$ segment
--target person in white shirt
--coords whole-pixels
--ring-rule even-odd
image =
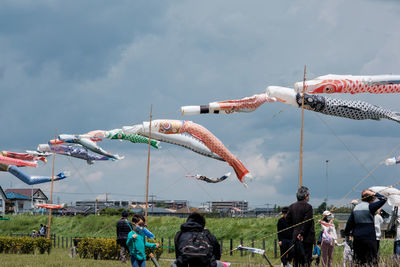
[[[322,215],[324,216],[323,220],[319,220],[320,225],[321,224],[322,229],[321,256],[321,263],[322,267],[331,267],[332,265],[334,248],[337,244],[338,246],[337,239],[337,235],[334,223],[334,217],[332,213],[330,211],[326,210],[327,211],[324,211]]]
[[[377,244],[377,246],[378,256],[379,254],[380,240],[382,235],[381,228],[381,226],[384,220],[380,214],[381,213],[381,209],[378,209],[377,212],[374,217],[374,221],[376,236]]]

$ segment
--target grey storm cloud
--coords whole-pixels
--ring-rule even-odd
[[[137,1],[82,1],[78,2],[26,1],[2,1],[0,12],[0,47],[2,54],[0,65],[0,109],[3,127],[0,133],[1,149],[20,151],[32,149],[54,137],[55,133],[83,133],[97,129],[112,129],[149,120],[149,105],[153,104],[153,119],[187,119],[203,125],[215,134],[229,149],[258,174],[246,191],[234,177],[218,185],[203,184],[184,177],[187,173],[202,173],[213,176],[232,170],[227,164],[208,159],[168,144],[162,144],[160,151],[152,150],[151,191],[159,197],[189,199],[196,202],[211,200],[245,199],[255,204],[284,203],[293,200],[297,184],[300,131],[300,110],[280,103],[266,103],[253,113],[186,117],[180,115],[179,106],[205,104],[213,101],[235,99],[263,92],[268,85],[292,86],[294,82],[302,80],[304,64],[309,79],[329,73],[344,74],[398,74],[400,58],[399,5],[396,1],[280,1],[276,2],[208,1],[145,2]],[[304,178],[317,202],[326,195],[325,160],[329,159],[329,194],[331,199],[340,199],[398,145],[399,125],[391,121],[354,121],[305,111],[304,136]],[[144,191],[144,183],[147,147],[143,145],[104,140],[100,144],[110,152],[126,155],[124,160],[87,166],[84,162],[57,156],[57,169],[71,169],[73,177],[55,185],[60,197],[68,201],[81,198],[91,199],[108,191],[116,199],[133,196],[134,187]],[[400,112],[399,95],[362,95],[334,95],[341,99],[357,99]],[[388,185],[397,182],[394,174],[397,166],[387,167],[381,166],[350,196],[355,198],[362,187],[372,185]],[[6,173],[0,173],[0,186],[25,186]],[[50,164],[28,171],[34,174],[50,173]]]

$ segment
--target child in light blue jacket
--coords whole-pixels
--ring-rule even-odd
[[[132,267],[146,267],[145,259],[146,261],[145,247],[156,248],[159,246],[155,243],[150,243],[146,242],[146,238],[143,230],[145,225],[144,218],[141,216],[136,215],[132,218],[132,222],[135,228],[128,234],[127,242],[126,243],[129,249],[130,254]]]

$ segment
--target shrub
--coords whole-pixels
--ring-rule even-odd
[[[44,254],[47,251],[49,255],[51,248],[51,240],[43,237],[40,237],[35,239],[35,244],[38,249],[40,253],[40,254]]]
[[[158,243],[160,246],[160,247],[156,248],[150,248],[146,247],[145,250],[146,256],[146,260],[150,259],[149,258],[150,253],[154,253],[153,254],[158,261],[160,257],[163,252],[163,246],[162,248],[161,246],[161,242],[159,242],[156,240],[147,240],[148,243]]]
[[[82,238],[77,246],[77,251],[78,255],[82,258],[89,258],[105,260],[116,260],[121,258],[119,253],[120,249],[120,245],[116,241],[115,239],[103,238]],[[150,253],[153,253],[158,260],[164,250],[160,247],[156,249],[150,249],[146,248],[146,258],[148,258]],[[153,243],[157,241],[148,240],[149,243]]]
[[[42,238],[20,237],[0,237],[0,253],[27,254],[34,254],[37,249],[42,255],[46,250],[50,254],[51,243],[50,239]]]

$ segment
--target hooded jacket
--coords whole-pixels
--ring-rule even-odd
[[[204,226],[197,222],[191,219],[190,218],[187,222],[181,225],[181,231],[177,232],[174,239],[175,245],[175,252],[177,261],[176,262],[178,267],[186,266],[181,263],[181,255],[180,251],[181,245],[186,243],[186,242],[191,236],[190,232],[205,232],[210,244],[212,247],[212,256],[211,261],[209,267],[216,267],[217,265],[216,260],[220,260],[221,256],[220,246],[216,237],[210,233],[207,229],[204,229]],[[201,267],[206,267],[205,265]]]

